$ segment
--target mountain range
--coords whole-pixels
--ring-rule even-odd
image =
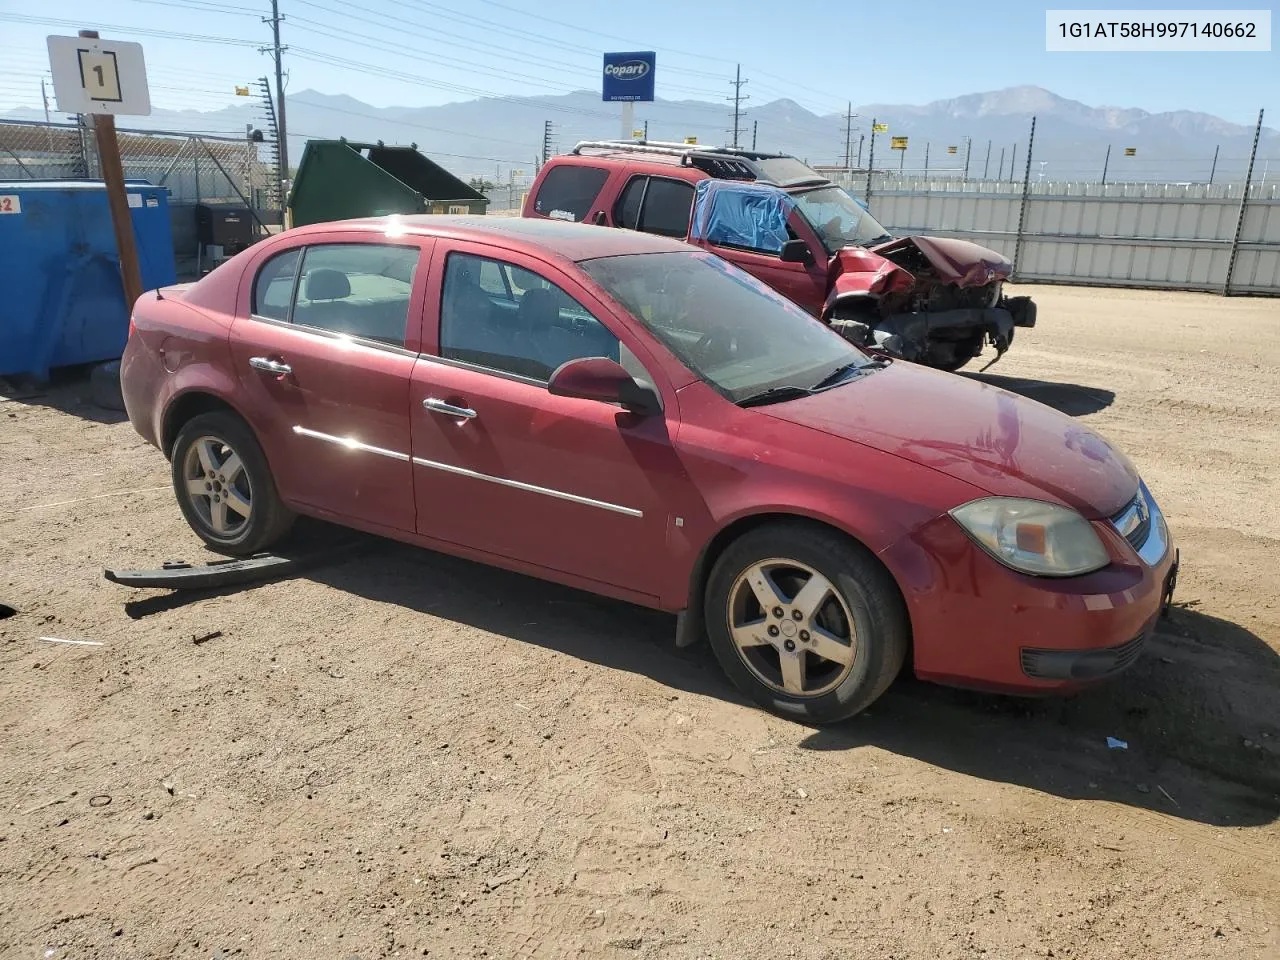
[[[869,163],[872,120],[888,125],[889,133],[876,135],[874,166],[921,173],[928,144],[930,169],[942,175],[959,174],[969,149],[970,176],[1024,175],[1031,117],[1037,117],[1032,174],[1058,180],[1095,180],[1100,176],[1109,145],[1108,179],[1179,181],[1207,179],[1217,149],[1216,179],[1242,179],[1255,130],[1208,114],[1188,111],[1153,113],[1134,108],[1087,105],[1036,86],[1021,86],[916,105],[888,104],[855,105],[850,151],[853,160]],[[516,171],[531,173],[542,150],[545,121],[551,121],[553,153],[569,149],[578,140],[619,136],[619,106],[600,102],[599,93],[583,91],[557,96],[486,98],[429,107],[373,107],[354,96],[306,90],[286,97],[290,156],[295,166],[307,139],[345,137],[351,140],[414,144],[460,176],[504,180]],[[846,144],[846,116],[817,114],[786,98],[742,110],[738,143],[750,147],[754,134],[758,148],[795,154],[814,164],[843,164]],[[702,144],[730,142],[731,117],[724,104],[693,100],[659,100],[635,105],[636,128],[648,123],[649,139],[682,141],[692,135]],[[260,127],[266,117],[261,99],[211,112],[155,110],[151,116],[122,119],[120,126],[243,135],[247,123]],[[1263,127],[1256,177],[1270,174],[1272,159],[1280,177],[1280,131]],[[0,116],[40,120],[39,111],[17,109]],[[908,137],[907,151],[891,151],[889,137]]]

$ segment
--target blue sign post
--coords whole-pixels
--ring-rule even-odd
[[[634,103],[639,102],[652,102],[655,98],[656,53],[652,51],[604,53],[603,62],[602,87],[602,101],[622,103],[621,131],[623,139],[631,139],[634,125]]]

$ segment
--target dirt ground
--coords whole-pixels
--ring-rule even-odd
[[[378,540],[360,556],[267,586],[193,599],[110,585],[101,569],[206,559],[168,492],[166,463],[118,417],[88,405],[83,382],[0,404],[0,600],[18,611],[0,622],[0,958],[272,957],[625,958],[1280,958],[1280,302],[1181,294],[1036,287],[1041,320],[985,378],[1061,408],[1115,440],[1136,462],[1167,512],[1184,561],[1176,611],[1136,666],[1119,680],[1070,700],[1018,701],[900,681],[869,713],[836,728],[810,729],[748,707],[723,678],[706,648],[673,649],[674,619]],[[101,644],[54,644],[46,636]]]

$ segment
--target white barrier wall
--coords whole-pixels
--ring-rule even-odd
[[[1182,289],[1224,292],[1241,202],[1242,184],[1058,183],[1031,183],[1018,244],[1023,186],[1021,182],[936,180],[876,176],[869,203],[876,218],[894,233],[949,236],[973,240],[1016,260],[1016,279],[1028,281]],[[1280,183],[1254,184],[1251,189],[1231,277],[1231,292],[1280,295]],[[844,184],[856,197],[865,197],[866,179]]]

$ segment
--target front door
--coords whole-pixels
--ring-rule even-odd
[[[562,272],[533,258],[481,246],[441,241],[430,286],[424,330],[439,306],[438,359],[421,361],[414,373],[410,401],[419,532],[425,536],[483,551],[487,554],[610,585],[647,600],[659,596],[669,498],[662,491],[677,469],[666,414],[640,418],[615,405],[550,395],[545,384],[551,372],[565,360],[590,356],[611,357],[641,376],[648,376],[633,352],[607,324],[608,312]]]
[[[705,248],[756,277],[815,316],[821,316],[827,297],[828,261],[825,249],[817,236],[796,210],[794,201],[783,191],[775,187],[727,181],[708,180],[698,184],[690,241]],[[808,262],[784,262],[781,258],[782,245],[789,239],[803,239],[812,255]]]
[[[407,401],[417,352],[426,268],[419,239],[404,243],[317,243],[283,252],[264,263],[255,277],[248,316],[238,316],[231,340],[234,364],[255,422],[272,457],[272,471],[285,498],[332,516],[402,531],[414,531],[415,519]]]

